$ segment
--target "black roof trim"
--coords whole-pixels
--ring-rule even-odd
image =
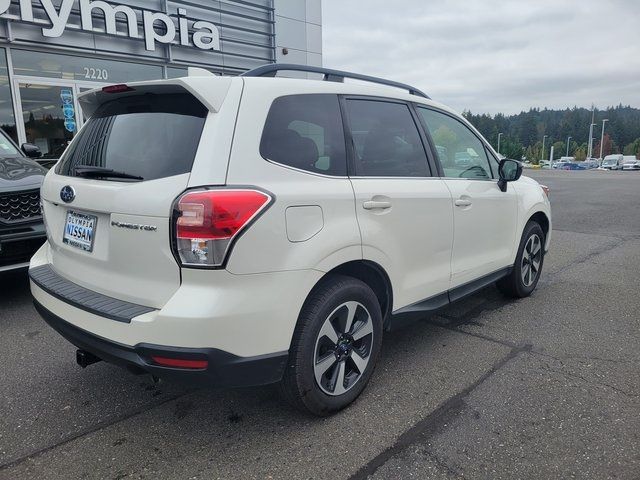
[[[320,67],[292,64],[276,64],[268,64],[245,72],[240,76],[253,77],[275,77],[279,71],[298,71],[302,72],[323,74],[325,81],[343,82],[345,78],[354,79],[398,88],[406,90],[411,94],[430,99],[428,95],[416,88],[406,84],[376,77]]]

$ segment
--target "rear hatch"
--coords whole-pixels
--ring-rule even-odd
[[[92,116],[69,147],[53,172],[47,176],[42,191],[44,212],[51,251],[52,266],[60,275],[91,290],[126,301],[160,309],[180,286],[180,270],[172,252],[170,217],[174,201],[188,186],[194,163],[206,155],[198,148],[208,135],[208,120],[219,111],[231,82],[211,78],[207,87],[212,90],[219,88],[217,105],[205,105],[207,98],[197,96],[183,85],[164,83],[115,87],[110,91],[94,92],[83,99],[83,108]],[[228,155],[217,150],[205,156],[208,162],[224,162],[216,171],[225,172]],[[217,178],[206,178],[207,184],[224,184],[223,173]]]

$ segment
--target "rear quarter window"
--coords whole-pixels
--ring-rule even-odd
[[[260,153],[263,158],[280,164],[314,173],[337,176],[346,176],[346,150],[344,133],[338,98],[336,95],[322,94],[305,94],[280,97],[274,101],[268,114],[260,144]]]
[[[159,94],[148,93],[114,100],[101,105],[72,143],[57,169],[60,175],[75,176],[75,168],[83,166],[102,167],[141,177],[146,181],[187,173],[191,171],[208,112],[207,108],[189,93]]]

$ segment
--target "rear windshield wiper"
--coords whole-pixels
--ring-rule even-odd
[[[115,171],[115,170],[102,167],[92,166],[79,166],[74,169],[76,176],[88,178],[118,178],[136,180],[141,181],[145,179],[140,176],[129,174],[125,172]]]

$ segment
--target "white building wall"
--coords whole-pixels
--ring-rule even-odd
[[[280,63],[289,63],[304,64],[314,66],[322,66],[322,19],[321,0],[274,0],[275,18],[276,60]],[[283,49],[287,49],[288,54],[283,54]]]

